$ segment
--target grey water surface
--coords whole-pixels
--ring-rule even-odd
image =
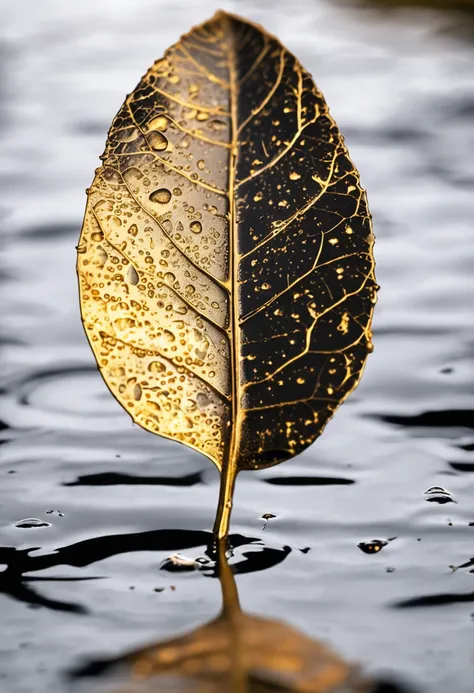
[[[402,680],[416,691],[469,693],[474,681],[474,151],[474,36],[464,29],[472,17],[454,19],[429,11],[376,12],[348,1],[240,1],[221,5],[263,24],[297,54],[325,94],[368,191],[376,236],[377,277],[381,287],[374,325],[374,348],[361,384],[314,445],[297,459],[261,473],[247,473],[239,478],[232,527],[240,597],[246,611],[281,619],[329,645],[370,672]],[[212,618],[220,609],[219,583],[201,573],[163,570],[163,560],[178,551],[193,558],[205,552],[218,492],[218,474],[201,455],[138,429],[109,393],[99,375],[79,319],[74,257],[86,196],[112,117],[149,65],[189,27],[213,14],[217,6],[208,0],[25,1],[0,3],[0,636],[0,693],[61,693],[66,690],[64,672],[94,658],[113,657],[145,643],[185,632]]]

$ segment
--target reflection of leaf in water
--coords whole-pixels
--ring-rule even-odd
[[[326,646],[313,640],[281,622],[257,617],[241,613],[235,620],[231,629],[225,617],[221,617],[197,630],[180,638],[148,648],[129,659],[133,683],[117,690],[129,693],[140,693],[160,691],[220,693],[233,690],[263,693],[293,691],[304,691],[318,693],[341,690],[343,685],[352,687],[344,690],[364,690],[354,669]],[[237,656],[248,680],[247,688],[232,688],[230,681]],[[235,651],[236,645],[241,652]]]
[[[220,576],[223,593],[223,610],[218,618],[186,635],[148,647],[119,659],[114,664],[119,665],[115,672],[126,681],[105,690],[123,693],[273,693],[297,692],[314,693],[359,692],[372,690],[353,665],[347,663],[325,645],[315,641],[282,622],[249,615],[241,611],[233,575],[224,557],[224,550],[221,542],[219,549]]]
[[[78,268],[83,323],[102,374],[112,393],[141,427],[190,446],[210,458],[221,471],[221,496],[215,528],[218,537],[227,534],[235,476],[240,469],[260,469],[285,460],[301,452],[317,438],[336,409],[356,386],[372,345],[370,328],[376,293],[371,222],[366,197],[343,140],[320,91],[295,57],[263,29],[222,12],[186,35],[153,65],[113,120],[101,166],[91,186],[78,251]]]

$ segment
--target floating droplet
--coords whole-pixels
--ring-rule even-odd
[[[202,171],[203,170],[205,169],[205,164],[204,160],[199,160],[197,163],[197,165],[198,169]]]
[[[295,172],[291,172],[289,176],[290,180],[291,180],[295,181],[300,179],[301,177],[301,175]]]
[[[428,502],[432,502],[440,504],[453,503],[457,502],[452,498],[450,491],[438,486],[433,486],[426,490],[424,494],[425,500]]]
[[[133,395],[135,400],[138,401],[141,399],[142,395],[142,389],[140,384],[138,383],[134,385],[133,391]]]
[[[161,204],[166,204],[170,201],[171,197],[171,193],[168,189],[164,188],[160,188],[149,195],[150,201],[155,202]]]
[[[64,517],[64,513],[63,513],[59,510],[52,509],[48,509],[45,514],[55,514],[59,517]]]
[[[382,548],[388,544],[388,541],[378,540],[374,540],[362,542],[358,543],[358,548],[366,554],[370,554],[377,553],[382,550]]]
[[[52,525],[49,523],[36,518],[27,518],[19,521],[15,523],[15,527],[20,528],[42,528],[49,527]]]
[[[173,190],[173,194],[176,196],[181,196],[182,194],[182,190],[179,188],[174,188]]]
[[[104,236],[102,232],[100,230],[99,232],[95,232],[91,234],[91,240],[95,241],[96,242],[100,242],[103,240]]]
[[[189,558],[177,553],[164,560],[160,568],[161,570],[165,570],[169,572],[185,572],[204,569],[207,564],[211,563],[209,559],[203,556],[195,559]]]
[[[265,530],[268,522],[271,519],[273,519],[277,517],[275,514],[269,513],[265,513],[259,518],[263,520],[264,520],[264,525],[262,526],[262,530]]]

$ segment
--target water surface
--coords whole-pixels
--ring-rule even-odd
[[[474,43],[442,15],[418,10],[385,14],[330,0],[285,3],[241,1],[222,5],[263,24],[295,52],[323,90],[368,190],[376,235],[377,276],[381,289],[374,325],[375,352],[370,356],[361,386],[336,415],[319,441],[297,459],[269,470],[240,476],[232,525],[241,601],[247,611],[285,620],[377,674],[390,672],[421,691],[469,693],[474,677],[474,429],[473,317]],[[206,549],[218,492],[218,477],[210,462],[182,446],[159,439],[134,426],[104,386],[82,330],[78,309],[75,256],[85,199],[112,117],[149,65],[186,29],[214,13],[213,2],[140,0],[63,2],[30,2],[2,5],[0,108],[1,243],[0,564],[0,625],[0,690],[10,693],[59,693],[64,690],[63,672],[91,658],[113,656],[152,640],[168,638],[204,623],[217,613],[220,603],[218,583],[199,573],[162,570],[164,559],[178,551],[195,558]],[[449,492],[451,502],[437,502],[424,492],[435,485]],[[380,551],[364,550],[373,539],[382,543]],[[42,526],[15,526],[32,517]],[[261,514],[275,514],[262,530]]]

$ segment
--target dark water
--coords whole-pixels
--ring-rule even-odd
[[[248,473],[239,479],[233,525],[239,591],[245,610],[287,621],[375,673],[392,673],[422,691],[468,693],[474,679],[474,474],[473,262],[474,172],[474,42],[441,15],[420,11],[383,14],[323,1],[296,2],[241,2],[222,5],[263,23],[298,55],[325,93],[368,190],[375,225],[378,280],[382,287],[375,320],[374,349],[360,387],[334,418],[321,439],[298,459],[262,473]],[[84,0],[79,3],[29,1],[1,5],[0,161],[1,235],[0,572],[0,640],[0,692],[5,693],[59,693],[65,689],[61,673],[90,658],[112,656],[150,641],[184,632],[215,616],[220,606],[218,583],[202,574],[162,571],[163,560],[178,550],[191,558],[202,554],[209,539],[218,488],[218,475],[204,457],[135,428],[102,383],[80,325],[74,264],[85,198],[112,117],[145,70],[183,30],[213,13],[214,3]],[[41,521],[35,526],[14,526],[28,517]],[[264,529],[261,514],[275,514]]]

